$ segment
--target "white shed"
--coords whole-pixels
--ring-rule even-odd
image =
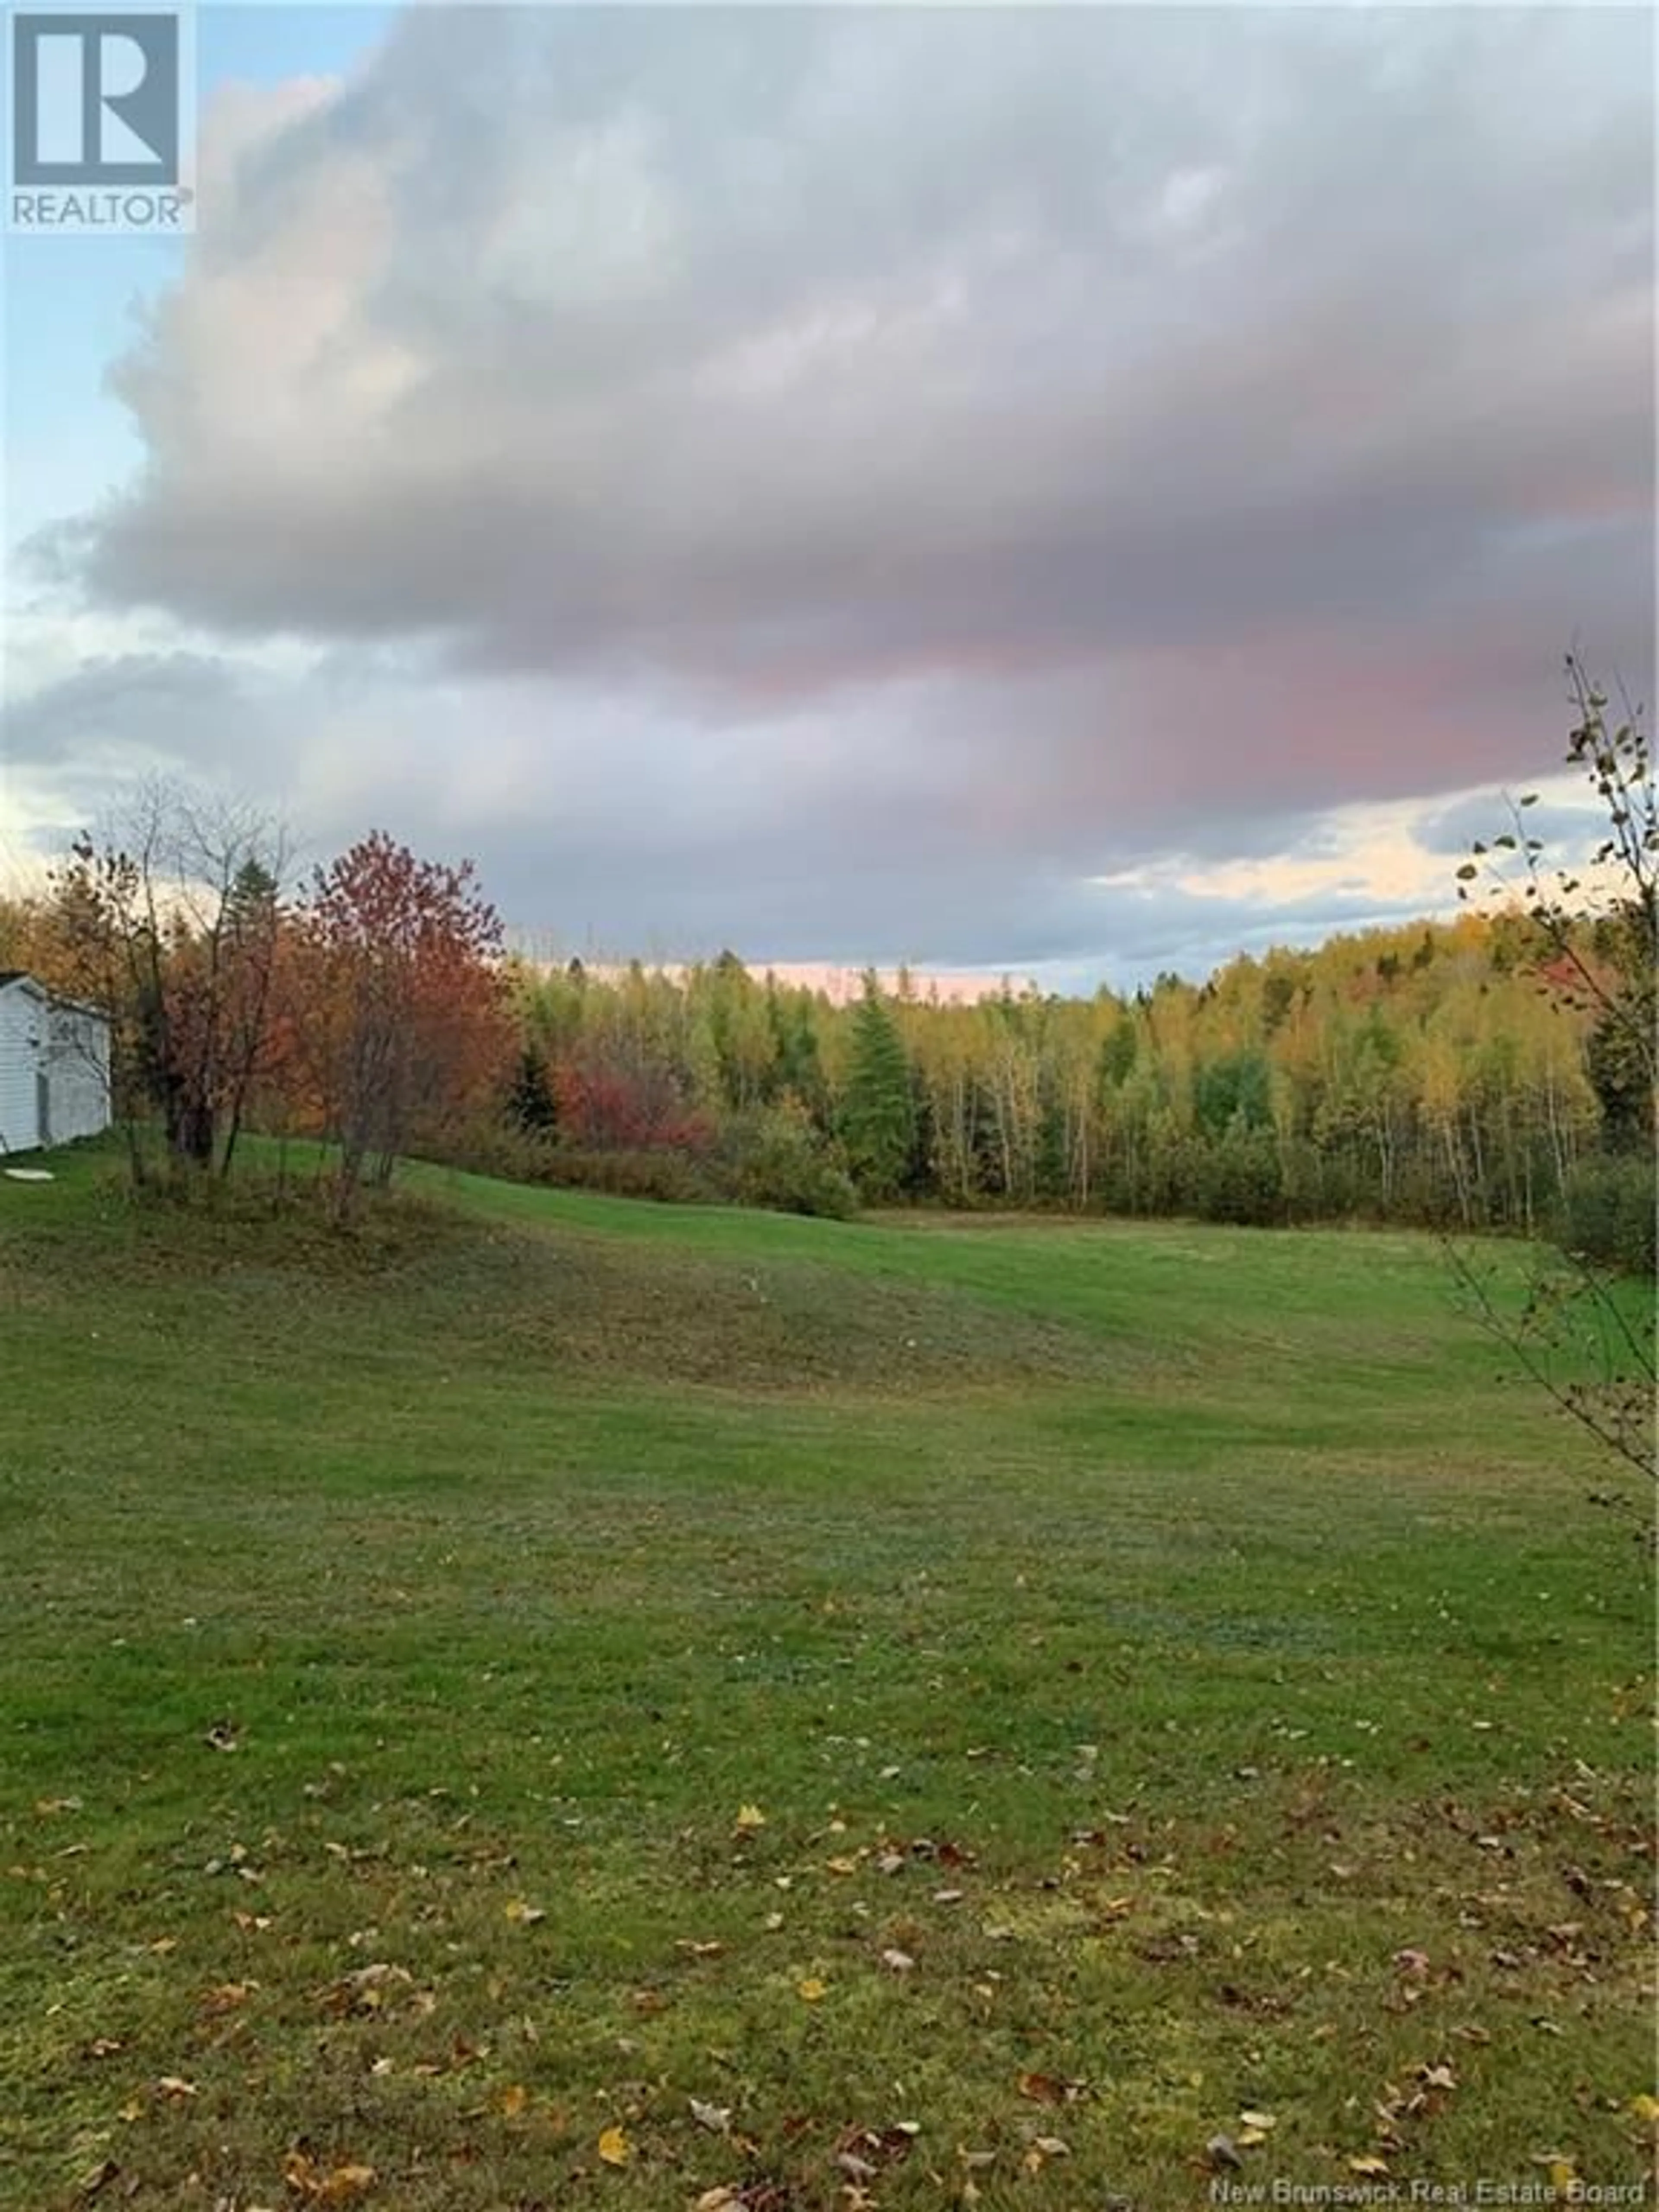
[[[21,971],[0,971],[0,1155],[40,1149],[99,1133],[111,1125],[111,1032],[106,1018],[94,1009],[56,996],[37,980]]]

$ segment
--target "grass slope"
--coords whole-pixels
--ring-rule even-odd
[[[828,1224],[524,1190],[434,1173],[347,1248],[299,1221],[137,1213],[89,1154],[47,1186],[0,1183],[0,2204],[482,2208],[738,2206],[1182,2208],[1211,2201],[1213,2172],[1244,2186],[1635,2185],[1650,2172],[1650,1589],[1626,1528],[1583,1502],[1604,1472],[1455,1313],[1435,1247],[1410,1237],[984,1224]]]

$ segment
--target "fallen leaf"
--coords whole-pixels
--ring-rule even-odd
[[[1069,2087],[1064,2081],[1039,2072],[1027,2071],[1019,2075],[1016,2085],[1018,2095],[1030,2100],[1054,2106],[1064,2105],[1068,2100]]]
[[[827,1994],[827,1984],[818,1977],[806,1977],[798,1984],[798,1995],[806,2002],[817,2002]]]
[[[740,1837],[750,1836],[767,1825],[767,1817],[759,1807],[751,1803],[746,1803],[740,1808],[734,1824],[736,1832]]]
[[[1271,2131],[1277,2124],[1276,2117],[1263,2112],[1253,2110],[1246,2110],[1240,2112],[1239,2118],[1242,2126],[1261,2131]]]
[[[597,2143],[598,2155],[603,2162],[611,2166],[619,2168],[627,2166],[633,2154],[633,2148],[621,2127],[613,2125],[602,2132]]]
[[[909,1954],[898,1948],[889,1948],[881,1953],[881,1962],[891,1972],[897,1974],[905,1974],[914,1971],[916,1960]]]
[[[1372,2155],[1359,2155],[1348,2158],[1346,2162],[1348,2170],[1358,2175],[1369,2177],[1387,2177],[1389,2172],[1386,2160]]]
[[[303,2151],[298,2149],[289,2152],[283,2163],[283,2179],[289,2190],[308,2204],[331,2208],[346,2204],[371,2190],[378,2178],[374,2167],[360,2162],[347,2162],[325,2169]]]
[[[523,1899],[515,1899],[508,1901],[504,1909],[504,1917],[513,1924],[527,1926],[536,1924],[545,1919],[546,1914],[544,1909],[533,1906]]]
[[[158,2080],[156,2087],[161,2094],[174,2100],[182,2100],[194,2097],[198,2094],[197,2085],[188,2080],[174,2075],[164,2075]]]
[[[501,2110],[503,2117],[511,2119],[519,2118],[525,2111],[528,2100],[528,2093],[524,2084],[513,2084],[503,2091],[501,2100]]]
[[[1633,2117],[1645,2124],[1659,2124],[1659,2098],[1643,2092],[1630,2100],[1628,2108]]]
[[[376,2170],[368,2164],[354,2162],[341,2165],[330,2170],[325,2176],[316,2200],[320,2205],[331,2207],[346,2204],[372,2189],[377,2178]]]
[[[689,2100],[690,2112],[697,2124],[712,2133],[723,2135],[730,2131],[732,2111],[693,2097]]]

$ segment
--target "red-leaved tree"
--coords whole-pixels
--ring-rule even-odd
[[[509,1041],[499,965],[502,927],[495,909],[483,896],[470,860],[455,866],[421,860],[383,832],[375,831],[315,875],[299,924],[301,1048],[325,1133],[339,1148],[338,1194],[342,1209],[364,1181],[387,1182],[398,1156],[438,1136],[497,1085]]]

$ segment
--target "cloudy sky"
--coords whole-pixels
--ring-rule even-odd
[[[0,850],[16,866],[102,812],[135,773],[170,767],[282,808],[319,856],[377,825],[436,855],[472,854],[511,921],[569,950],[1003,969],[1081,987],[1440,907],[1462,842],[1492,818],[1471,793],[1535,781],[1560,756],[1567,645],[1650,696],[1653,673],[1655,27],[1646,9],[1004,8],[203,8],[198,233],[191,241],[10,238],[5,267],[7,653]]]

